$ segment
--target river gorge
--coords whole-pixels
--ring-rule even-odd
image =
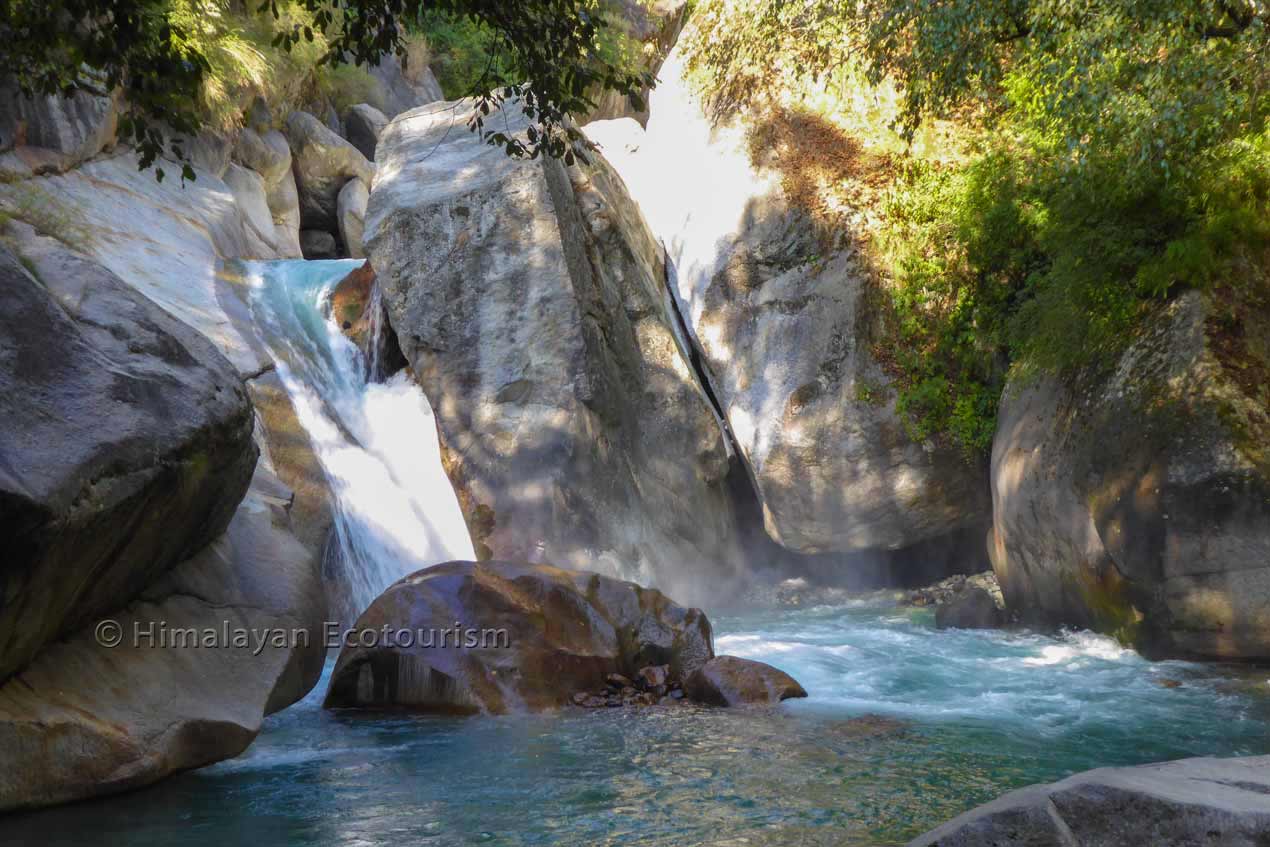
[[[1001,366],[990,435],[977,453],[914,418],[907,332],[880,265],[899,172],[860,165],[872,154],[834,127],[798,123],[814,149],[754,110],[719,118],[703,94],[690,49],[713,18],[680,2],[623,8],[658,81],[639,108],[606,96],[577,127],[592,147],[585,155],[517,157],[470,130],[480,101],[445,99],[429,65],[376,65],[364,102],[340,110],[327,100],[279,115],[257,97],[234,129],[188,139],[189,178],[155,180],[117,127],[126,107],[117,91],[33,98],[10,91],[0,113],[0,523],[12,543],[0,576],[0,838],[4,844],[547,845],[1258,845],[1270,834],[1270,484],[1257,317],[1232,324],[1224,294],[1193,287],[1159,298],[1105,366],[1032,371]],[[140,643],[134,632],[289,632],[271,643]],[[481,118],[508,138],[534,140],[541,124],[512,97]],[[497,632],[493,642],[391,642],[391,632]]]

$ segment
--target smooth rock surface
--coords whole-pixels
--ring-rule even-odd
[[[594,574],[548,566],[491,562],[449,562],[422,570],[393,584],[364,612],[353,628],[354,633],[389,633],[373,646],[349,645],[341,649],[326,698],[326,707],[402,707],[420,711],[501,713],[545,710],[567,705],[577,691],[601,687],[612,673],[630,678],[647,665],[668,664],[674,676],[688,676],[713,656],[711,624],[700,610],[680,607],[658,591]],[[397,633],[404,630],[412,640],[408,645]],[[432,633],[426,643],[418,634]],[[463,639],[455,643],[455,627]]]
[[[333,233],[338,231],[337,197],[348,180],[359,177],[367,186],[372,183],[375,167],[360,151],[313,116],[304,112],[294,112],[287,118],[286,133],[293,154],[293,167],[299,199],[301,224],[304,229],[322,230]]]
[[[1090,628],[1114,634],[1152,653],[1219,659],[1270,658],[1270,464],[1265,455],[1270,419],[1263,404],[1240,388],[1237,375],[1226,369],[1212,351],[1211,305],[1204,295],[1191,291],[1162,309],[1109,373],[1011,383],[1003,397],[992,459],[992,488],[994,505],[993,562],[1008,608],[1030,622]]]
[[[279,256],[285,258],[298,258],[301,254],[298,240],[300,223],[299,199],[292,170],[292,157],[287,138],[280,132],[268,127],[266,115],[256,115],[256,129],[251,126],[242,129],[236,139],[233,154],[233,161],[259,174],[264,184],[266,203],[272,218],[274,242]]]
[[[729,457],[716,418],[685,357],[664,287],[662,254],[620,181],[597,155],[590,166],[567,169],[559,160],[514,160],[465,131],[462,108],[439,111],[428,105],[390,122],[379,141],[380,174],[372,192],[366,222],[366,242],[401,348],[434,407],[447,464],[480,558],[552,562],[647,581],[690,601],[706,595],[708,577],[739,569],[733,509],[725,484]],[[524,119],[514,107],[507,118],[512,131],[524,130]]]
[[[752,705],[771,705],[787,699],[807,697],[807,693],[799,683],[783,671],[762,662],[726,655],[713,658],[693,673],[685,676],[684,691],[688,698],[706,704],[726,707]]]
[[[968,529],[987,530],[990,508],[985,468],[968,463],[954,447],[913,441],[898,415],[892,381],[872,352],[879,320],[867,296],[867,273],[851,243],[826,239],[788,196],[779,173],[752,163],[743,123],[717,127],[707,119],[684,77],[682,48],[676,48],[664,64],[647,133],[632,119],[588,124],[586,134],[601,144],[666,247],[675,267],[674,286],[692,339],[757,490],[768,535],[789,549],[810,554],[896,549]]]
[[[1060,782],[1021,789],[971,811],[912,841],[908,847],[1146,847],[1196,847],[1215,844],[1224,847],[1262,847],[1270,833],[1270,756],[1229,759],[1196,758],[1129,768],[1106,768],[1081,773]]]
[[[337,200],[337,209],[340,239],[344,246],[344,250],[349,258],[365,258],[366,254],[364,247],[363,240],[366,210],[369,198],[369,191],[366,184],[360,179],[350,179],[339,193]]]
[[[137,788],[181,770],[202,766],[240,754],[258,733],[263,717],[302,698],[319,679],[325,654],[322,623],[327,609],[322,587],[308,554],[288,530],[285,507],[288,492],[261,470],[222,536],[155,582],[126,608],[109,612],[123,641],[111,649],[97,643],[93,625],[47,647],[31,665],[0,688],[0,811],[49,805]],[[284,633],[284,638],[242,641],[239,633]]]
[[[207,337],[226,355],[242,375],[256,373],[269,364],[267,353],[255,341],[250,316],[233,280],[222,274],[226,261],[239,258],[270,259],[280,255],[269,243],[257,236],[229,186],[209,172],[197,172],[197,181],[183,183],[172,176],[158,183],[152,171],[139,171],[136,157],[130,151],[89,161],[64,174],[0,185],[0,206],[7,205],[12,198],[34,197],[45,211],[35,222],[48,222],[56,231],[50,233],[97,260],[160,307]]]
[[[233,195],[235,201],[247,224],[256,238],[276,251],[279,249],[275,225],[269,205],[264,179],[256,172],[231,162],[226,168],[223,178]]]
[[[166,571],[198,551],[225,529],[248,484],[256,461],[251,404],[233,367],[205,338],[171,317],[96,262],[26,230],[20,254],[35,276],[11,253],[0,248],[0,291],[5,317],[0,365],[0,512],[6,551],[0,571],[0,681],[28,664],[43,645],[88,623],[94,617],[128,602]]]

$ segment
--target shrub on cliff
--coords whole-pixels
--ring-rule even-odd
[[[1245,0],[1002,0],[998,2],[893,0],[848,4],[827,0],[709,0],[698,13],[692,59],[696,76],[720,112],[795,100],[829,112],[875,148],[895,150],[897,174],[872,241],[894,318],[894,363],[902,378],[901,407],[917,436],[946,435],[977,454],[989,446],[1006,369],[1012,365],[1053,370],[1114,361],[1152,302],[1186,287],[1241,287],[1250,303],[1266,292],[1270,222],[1270,42],[1265,5]]]

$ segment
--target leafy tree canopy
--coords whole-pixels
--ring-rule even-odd
[[[601,51],[601,32],[605,25],[596,0],[425,0],[265,0],[240,0],[243,13],[271,17],[274,23],[273,47],[290,52],[299,45],[326,44],[315,62],[320,65],[377,65],[385,55],[407,56],[406,25],[431,12],[468,20],[490,35],[494,60],[479,80],[471,128],[515,157],[545,155],[571,158],[586,142],[567,117],[590,109],[595,92],[608,89],[636,98],[650,78],[621,68]],[[196,134],[205,122],[198,95],[212,69],[206,46],[183,4],[168,0],[0,0],[0,77],[12,77],[25,95],[69,94],[80,88],[120,89],[129,108],[120,123],[120,134],[136,146],[143,167],[148,167],[166,147],[182,159],[180,136]],[[526,139],[484,129],[484,118],[504,101],[515,99],[533,122]],[[289,14],[298,6],[302,15]]]

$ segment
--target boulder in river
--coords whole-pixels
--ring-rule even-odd
[[[975,586],[968,586],[937,607],[935,615],[936,626],[941,629],[949,628],[972,629],[991,629],[999,627],[1004,621],[1004,615],[991,594],[985,589]]]
[[[1194,847],[1198,845],[1223,845],[1249,847],[1265,844],[1270,827],[1270,756],[1229,759],[1196,758],[1143,766],[1092,770],[1049,785],[1033,786],[1014,791],[975,809],[912,841],[908,847],[1069,847],[1076,844],[1091,847]]]
[[[603,687],[610,674],[622,674],[628,681],[646,666],[666,664],[674,677],[685,678],[713,658],[711,624],[700,610],[678,606],[658,591],[595,574],[540,565],[499,562],[452,562],[421,570],[389,587],[361,616],[346,636],[326,695],[326,707],[397,708],[436,712],[499,713],[543,710],[569,705],[575,692]]]
[[[800,684],[785,672],[762,662],[726,655],[715,657],[685,678],[684,689],[686,695],[694,701],[717,706],[771,705],[787,699],[807,697],[807,693]]]
[[[293,154],[293,167],[298,192],[302,226],[306,229],[324,230],[333,233],[338,230],[338,194],[350,178],[360,178],[368,187],[372,182],[376,168],[360,151],[312,115],[297,111],[287,118],[286,133]]]
[[[572,168],[553,158],[515,159],[453,125],[461,103],[448,110],[426,107],[401,115],[386,127],[377,148],[381,166],[366,218],[366,245],[403,352],[434,408],[446,461],[480,558],[549,562],[648,580],[687,600],[718,589],[718,576],[739,568],[733,504],[727,487],[728,450],[717,420],[688,360],[665,286],[663,253],[619,178],[598,155]],[[500,128],[523,133],[527,121],[514,105],[495,119]]]
[[[1224,308],[1207,294],[1190,291],[1162,307],[1114,366],[1105,370],[1013,381],[1002,399],[992,459],[994,513],[993,562],[1008,608],[1028,622],[1089,628],[1112,634],[1153,654],[1218,659],[1270,659],[1270,421],[1265,392],[1270,350],[1251,346],[1270,336],[1265,308],[1249,309],[1238,332],[1225,325]]]
[[[311,260],[334,259],[339,257],[338,243],[334,235],[324,230],[305,229],[299,232],[299,244],[304,258]]]
[[[248,485],[259,452],[252,440],[253,411],[237,372],[207,339],[166,313],[95,261],[29,232],[21,242],[22,259],[0,247],[0,296],[5,317],[0,357],[0,521],[6,548],[0,570],[0,681],[29,664],[41,646],[130,601],[165,572],[196,553],[225,529]]]

